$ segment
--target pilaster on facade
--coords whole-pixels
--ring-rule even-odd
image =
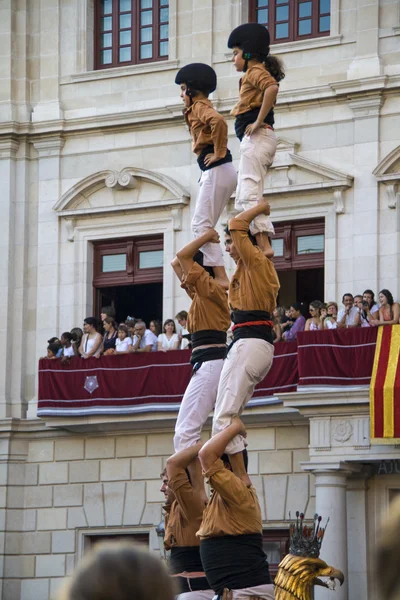
[[[54,135],[56,136],[42,137],[44,138],[34,139],[32,143],[35,149],[39,158],[55,157],[60,156],[65,143],[65,140],[60,135]]]

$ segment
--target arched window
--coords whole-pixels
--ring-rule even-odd
[[[169,18],[169,0],[96,0],[95,9],[95,68],[99,69],[164,60],[168,58]]]
[[[249,20],[253,22],[257,22],[267,26],[271,36],[271,43],[279,43],[291,41],[295,41],[329,35],[330,33],[330,10],[331,12],[330,0],[250,0],[249,9]]]

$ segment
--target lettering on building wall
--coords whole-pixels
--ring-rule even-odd
[[[376,474],[381,475],[400,474],[400,460],[382,460],[377,466]]]

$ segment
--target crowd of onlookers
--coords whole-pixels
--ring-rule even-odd
[[[53,337],[48,341],[47,358],[63,358],[67,360],[74,356],[80,356],[84,358],[143,352],[180,350],[188,347],[190,343],[187,328],[187,311],[181,311],[172,319],[168,319],[162,324],[157,320],[150,321],[149,326],[141,319],[129,317],[123,322],[118,324],[115,320],[115,310],[111,307],[103,307],[101,313],[101,322],[92,316],[84,319],[83,330],[75,327],[69,332],[64,332],[60,338]],[[288,307],[278,306],[273,313],[273,334],[274,342],[295,341],[298,332],[355,327],[370,327],[400,323],[400,307],[398,302],[394,302],[391,292],[385,289],[380,290],[377,303],[372,290],[368,289],[362,293],[354,296],[350,293],[344,294],[342,300],[343,308],[339,309],[336,302],[324,303],[318,300],[313,301],[307,306],[300,302],[295,302]],[[101,327],[103,333],[98,332]],[[178,332],[175,321],[178,323]]]
[[[363,294],[358,294],[354,296],[350,293],[344,294],[342,300],[343,308],[339,309],[337,302],[330,302],[324,303],[318,300],[313,301],[307,306],[297,301],[288,307],[278,306],[273,313],[273,320],[274,324],[273,331],[274,342],[283,341],[295,341],[298,332],[357,327],[369,327],[398,324],[400,320],[400,306],[398,302],[394,302],[393,296],[389,290],[384,289],[379,292],[378,302],[376,302],[374,292],[368,288]],[[306,319],[307,311],[310,316]]]
[[[167,319],[163,324],[158,320],[150,321],[149,326],[140,318],[129,317],[123,322],[117,323],[115,319],[115,311],[113,307],[103,307],[101,310],[100,321],[93,317],[84,318],[83,329],[77,327],[68,332],[64,332],[59,338],[55,337],[48,339],[47,358],[61,358],[67,360],[75,356],[80,356],[84,358],[126,354],[138,352],[167,351],[184,349],[189,346],[189,333],[186,328],[188,313],[184,311],[180,311],[175,318],[178,323],[179,333],[174,319]]]

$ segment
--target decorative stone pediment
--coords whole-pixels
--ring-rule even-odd
[[[128,167],[118,172],[111,170],[104,170],[93,174],[79,181],[63,194],[52,208],[62,217],[77,218],[98,214],[113,213],[122,211],[129,212],[135,210],[151,208],[170,209],[182,207],[189,203],[189,196],[186,190],[179,184],[169,177],[152,171]]]
[[[373,172],[379,182],[385,184],[388,203],[388,207],[394,209],[400,204],[400,146],[398,146],[380,162]]]
[[[265,196],[271,196],[296,193],[296,195],[324,190],[342,191],[352,186],[353,176],[319,163],[314,162],[304,157],[300,156],[297,152],[298,144],[290,140],[283,138],[278,138],[277,143],[277,152],[271,169],[269,169],[266,180]]]

